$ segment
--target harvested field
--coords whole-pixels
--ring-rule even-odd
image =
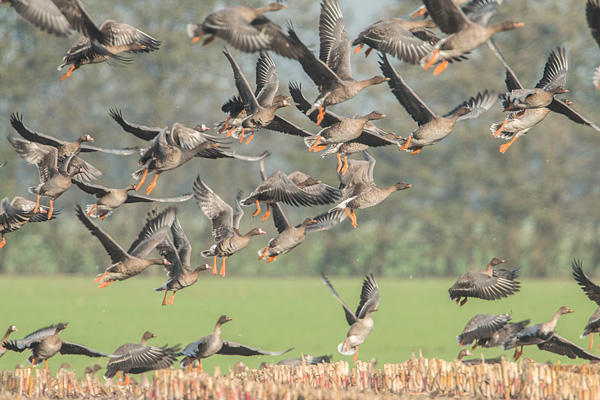
[[[0,398],[18,398],[25,396],[40,398],[86,398],[95,397],[137,399],[211,399],[243,400],[264,399],[380,399],[474,397],[478,398],[575,399],[600,399],[600,365],[537,364],[528,359],[518,364],[504,360],[498,364],[466,365],[459,361],[455,362],[418,357],[399,364],[384,364],[382,369],[374,369],[371,363],[357,362],[353,367],[347,362],[295,367],[279,366],[257,370],[238,365],[235,371],[223,376],[217,366],[213,375],[192,373],[187,374],[182,370],[163,370],[155,372],[148,387],[143,388],[138,384],[123,386],[115,384],[103,384],[96,378],[77,379],[75,373],[70,371],[59,371],[55,376],[43,370],[34,370],[31,376],[29,368],[2,372]]]

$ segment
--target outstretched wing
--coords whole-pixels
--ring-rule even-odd
[[[379,289],[378,285],[374,278],[373,273],[369,276],[365,276],[361,292],[360,301],[355,314],[360,319],[364,318],[368,310],[378,306],[380,300],[380,296]]]
[[[326,286],[334,296],[342,305],[345,312],[346,320],[351,327],[358,319],[356,315],[352,311],[339,296],[325,275],[321,273],[322,280]]]
[[[582,264],[581,260],[573,260],[572,264],[573,274],[574,278],[591,301],[593,301],[600,306],[600,287],[591,281],[583,271],[582,268]]]
[[[249,356],[262,355],[271,355],[275,356],[284,354],[294,349],[292,348],[288,349],[284,351],[278,352],[274,352],[263,350],[259,348],[254,348],[241,344],[235,342],[227,341],[223,341],[223,344],[221,348],[216,354],[229,355]]]

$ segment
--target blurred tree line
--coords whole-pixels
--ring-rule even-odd
[[[489,126],[505,117],[498,102],[478,119],[459,123],[450,137],[414,156],[391,147],[370,150],[376,160],[375,181],[381,188],[402,180],[414,185],[410,190],[397,193],[375,208],[357,211],[359,229],[353,229],[348,220],[331,231],[310,235],[301,247],[269,264],[257,261],[256,251],[277,234],[271,219],[264,223],[250,216],[255,207],[248,207],[240,228],[244,232],[257,225],[268,232],[227,261],[229,274],[314,274],[323,269],[329,273],[405,276],[452,276],[483,267],[494,255],[506,259],[508,267],[521,267],[523,276],[569,275],[570,259],[581,257],[590,273],[600,262],[600,134],[554,113],[503,154],[497,152],[503,141],[492,138]],[[229,64],[221,52],[225,43],[219,39],[207,46],[191,45],[185,31],[186,24],[198,22],[213,9],[234,5],[235,1],[147,1],[125,2],[111,0],[100,2],[83,1],[96,24],[110,18],[131,24],[163,42],[159,51],[136,56],[134,63],[125,67],[102,65],[84,66],[61,84],[56,66],[78,35],[63,39],[47,35],[25,22],[7,5],[0,9],[0,136],[17,135],[8,122],[11,113],[20,112],[27,127],[68,141],[89,132],[99,147],[143,146],[147,144],[124,131],[108,116],[109,108],[120,108],[126,120],[149,126],[170,126],[177,121],[189,126],[204,123],[209,126],[224,119],[219,105],[236,93]],[[600,53],[585,24],[585,0],[506,1],[491,22],[512,19],[526,23],[522,29],[497,35],[495,42],[523,84],[532,88],[540,78],[550,49],[566,45],[570,65],[567,86],[574,109],[600,124],[599,97],[591,82],[591,74],[600,61]],[[98,273],[111,263],[99,242],[88,233],[74,215],[73,206],[96,201],[74,186],[55,202],[63,213],[52,223],[31,224],[7,236],[8,243],[0,252],[1,273]],[[443,114],[484,88],[504,91],[504,68],[485,45],[473,52],[467,61],[452,65],[439,76],[393,59],[395,68],[435,113]],[[235,160],[195,159],[177,170],[161,174],[153,197],[175,196],[190,191],[197,174],[231,205],[239,188],[249,194],[260,182],[257,165]],[[309,154],[301,138],[261,130],[250,145],[230,144],[237,153],[256,155],[269,148],[274,153],[267,161],[267,172],[302,170],[336,187],[335,158]],[[406,137],[417,127],[384,83],[368,89],[352,100],[331,109],[346,116],[378,110],[388,115],[378,126]],[[351,38],[375,20],[391,17],[405,18],[420,4],[418,0],[370,2],[339,0]],[[0,160],[9,162],[0,172],[0,196],[36,198],[26,188],[39,183],[35,166],[26,164],[3,138]],[[302,40],[317,52],[319,3],[289,0],[288,9],[267,15],[283,27],[291,19]],[[99,224],[126,249],[141,229],[151,204],[125,205]],[[213,244],[209,222],[192,201],[178,205],[181,222],[193,246],[193,263],[212,262],[201,258],[200,252]],[[83,157],[105,172],[97,183],[111,187],[126,187],[137,164],[137,156],[122,157],[88,153]],[[297,62],[275,56],[283,93],[290,79],[302,82],[306,98],[316,99],[316,89]],[[379,73],[376,52],[365,60],[364,51],[352,58],[353,73],[359,80]],[[298,209],[284,206],[288,219],[295,225],[330,208]],[[292,106],[279,111],[281,115],[315,133],[320,130]],[[253,86],[256,54],[242,54],[230,48]],[[250,1],[249,5],[263,5],[262,1]],[[163,274],[157,267],[149,273]]]

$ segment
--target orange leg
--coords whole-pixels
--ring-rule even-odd
[[[48,359],[44,360],[44,370],[47,370],[48,368],[47,360]]]
[[[501,133],[503,129],[506,125],[508,122],[508,120],[505,120],[497,130],[494,134],[494,137],[496,137]]]
[[[517,352],[518,351],[515,351],[514,360],[516,361],[522,356],[523,352],[523,347],[525,346],[521,346],[521,350]]]
[[[168,290],[166,290],[165,293],[164,300],[163,298],[162,306],[166,306],[167,302]]]
[[[414,19],[420,16],[425,14],[427,11],[426,7],[424,6],[422,6],[410,16],[412,17],[410,18]]]
[[[98,287],[100,289],[102,289],[108,286],[114,282],[114,281],[111,280],[111,281],[101,283]]]
[[[360,43],[354,51],[354,54],[356,54],[364,47],[364,43]]]
[[[226,129],[227,131],[228,125],[229,127],[228,123],[230,119],[230,116],[227,116],[224,126],[219,130],[219,133],[221,133],[225,131]]]
[[[262,220],[263,222],[267,220],[271,213],[270,212],[270,208],[268,202],[267,205],[267,210],[263,216],[262,215]]]
[[[461,298],[462,297],[458,297],[456,300],[456,304],[458,304],[460,302]]]
[[[422,148],[423,147],[419,148],[415,150],[410,152],[411,155],[417,154],[421,152]]]
[[[235,127],[233,128],[227,132],[226,137],[230,137],[232,134],[238,127]]]
[[[99,221],[100,219],[101,221],[105,219],[109,214],[108,212],[104,214],[103,214],[99,217]]]
[[[321,106],[319,106],[319,112],[317,118],[317,125],[318,127],[321,123],[324,117],[325,113],[325,108]]]
[[[148,173],[148,169],[147,168],[142,176],[142,177],[139,182],[135,189],[136,191],[142,186],[145,181],[146,177]]]
[[[254,135],[253,131],[250,136],[247,139],[245,143],[247,145],[251,142],[254,136]]]
[[[33,211],[33,213],[37,213],[39,208],[39,204],[41,196],[41,195],[38,194],[35,207]]]
[[[149,195],[152,191],[155,188],[158,176],[161,173],[159,172],[155,172],[154,178],[152,182],[149,186],[146,191],[146,195]]]
[[[4,236],[4,234],[2,234],[2,241],[0,243],[0,248],[1,248],[6,244],[6,240]]]
[[[215,275],[217,275],[217,265],[216,267],[217,262],[217,258],[216,254],[213,258],[213,264],[212,273]]]
[[[320,137],[319,135],[313,144],[308,150],[308,152],[309,152],[313,151],[316,146],[317,146],[321,139],[321,135]]]
[[[406,150],[409,146],[411,139],[412,141],[412,136],[408,136],[408,139],[407,137],[406,141],[403,146],[400,147],[399,150],[400,151]]]
[[[54,199],[51,199],[50,202],[50,210],[48,211],[47,220],[49,221],[51,219],[53,212],[53,203]]]
[[[61,82],[68,78],[72,73],[75,70],[79,68],[80,67],[75,65],[75,64],[73,65],[72,65],[68,72],[60,79]]]
[[[357,225],[356,216],[353,210],[349,211],[348,212],[348,208],[344,209],[344,210],[349,217],[352,223],[352,226],[355,228],[357,228]]]
[[[94,284],[96,284],[110,272],[108,271],[107,271],[99,277],[94,280]]]
[[[206,45],[210,43],[215,40],[215,36],[213,35],[212,35],[203,42],[203,45]]]
[[[246,128],[242,127],[241,132],[239,139],[239,143],[242,143],[243,140],[245,135],[245,129]]]
[[[265,249],[263,253],[258,259],[259,260],[263,259],[266,255],[269,249],[269,246],[265,247]]]
[[[359,346],[356,347],[356,352],[352,359],[354,361],[356,361],[358,357],[359,351]]]
[[[515,133],[514,137],[507,143],[501,145],[499,151],[504,154],[517,138],[519,136]]]
[[[32,358],[32,361],[30,369],[31,371],[34,367],[35,361],[35,358]]]
[[[186,357],[186,359],[188,363],[187,373],[190,373],[191,369],[192,362],[191,361],[189,357]]]
[[[123,384],[121,375],[117,372],[116,371],[116,375],[118,379],[118,385],[121,386]]]
[[[196,36],[191,39],[191,43],[194,44],[200,41],[202,38],[204,34],[204,32],[202,32],[197,36]]]
[[[254,217],[258,215],[259,213],[260,215],[261,209],[260,204],[258,200],[256,200],[256,205],[257,209],[256,209],[255,213],[252,214],[252,217]]]
[[[268,257],[266,260],[267,263],[269,263],[273,261],[275,261],[278,256],[279,255],[275,255],[275,256]]]
[[[365,58],[369,56],[373,49],[373,48],[370,47],[370,48],[365,51]]]
[[[339,173],[342,168],[343,164],[341,160],[341,154],[338,153],[337,155],[338,165],[336,171],[337,172]]]
[[[462,346],[463,346],[465,339],[464,339],[460,342],[459,347]]]
[[[94,211],[97,207],[97,202],[88,213],[87,216],[90,216]]]
[[[468,298],[469,297],[465,297],[461,302],[460,305],[461,307],[467,302]]]
[[[226,258],[228,257],[224,257],[223,260],[222,266],[219,272],[221,276],[225,277],[226,269]]]
[[[319,152],[323,150],[328,146],[326,145],[320,145],[316,147],[315,146],[314,153]]]
[[[478,347],[478,343],[476,340],[475,343],[471,350],[473,351],[474,350]]]
[[[176,291],[175,292],[174,290],[172,294],[168,301],[168,303],[172,306],[173,306],[174,298]]]
[[[439,52],[439,49],[434,49],[434,51],[432,53],[428,62],[423,69],[426,70],[432,66],[436,61],[436,57]]]
[[[128,386],[130,382],[129,376],[124,373],[123,376],[124,374],[125,381],[125,385]]]
[[[199,365],[197,371],[199,373],[201,372],[203,368],[201,362],[201,360],[197,360],[199,361]]]
[[[347,338],[344,342],[346,346],[345,345],[345,349],[346,353],[348,351],[350,346],[349,345],[348,339]]]
[[[433,75],[436,76],[443,72],[447,67],[449,63],[446,59],[442,63],[435,68],[434,73]]]
[[[342,175],[345,175],[346,171],[347,172],[349,165],[347,158],[347,156],[344,156],[344,166],[341,171]]]

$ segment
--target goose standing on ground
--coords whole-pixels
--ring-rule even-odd
[[[393,56],[405,62],[412,64],[418,64],[422,58],[433,51],[432,40],[440,40],[424,28],[436,28],[437,26],[432,20],[414,21],[393,18],[378,21],[365,28],[352,43],[352,46],[359,46],[354,50],[354,54],[358,53],[366,43],[369,47],[364,56],[367,57],[373,49]]]
[[[566,356],[572,359],[579,358],[590,360],[600,361],[600,357],[592,354],[564,338],[554,332],[558,321],[561,315],[571,313],[574,311],[564,306],[558,310],[550,321],[525,328],[503,344],[503,349],[508,350],[514,347],[515,349],[514,358],[515,362],[523,353],[523,347],[526,345],[537,345],[539,349]],[[521,346],[520,352],[516,347]]]
[[[319,24],[320,52],[318,59],[300,40],[291,26],[288,30],[291,39],[301,51],[301,55],[297,58],[303,69],[318,87],[319,95],[310,110],[318,109],[317,126],[321,123],[326,107],[341,103],[354,97],[361,91],[369,86],[385,82],[386,78],[380,75],[361,81],[357,81],[352,77],[350,60],[351,56],[351,48],[349,35],[346,29],[343,17],[337,0],[322,0]]]
[[[197,282],[199,272],[212,268],[207,264],[203,264],[191,270],[191,255],[192,247],[177,217],[176,216],[171,226],[171,230],[173,237],[173,242],[167,237],[162,243],[157,246],[158,251],[170,264],[166,265],[165,268],[169,279],[161,286],[153,291],[165,291],[165,295],[162,304],[164,307],[167,303],[168,291],[172,291],[172,295],[168,301],[169,305],[173,305],[173,300],[176,292],[194,284]]]
[[[586,17],[587,23],[593,37],[600,47],[600,0],[588,0],[586,4]],[[600,66],[596,68],[596,69],[593,75],[593,83],[597,90],[600,89]]]
[[[9,335],[18,330],[16,326],[14,325],[10,325],[0,342],[0,357],[1,357],[5,354],[7,350],[4,346],[4,344],[8,341]]]
[[[204,46],[218,37],[226,41],[237,49],[246,52],[256,52],[262,50],[270,50],[281,56],[289,58],[297,58],[297,52],[280,26],[265,17],[264,13],[288,8],[278,1],[271,3],[264,7],[254,8],[239,5],[218,10],[210,13],[200,24],[187,24],[187,32],[192,44],[200,41],[205,34],[212,35],[203,42]]]
[[[136,152],[137,147],[130,147],[119,149],[104,149],[86,144],[95,140],[88,134],[84,134],[72,142],[64,141],[43,133],[32,130],[23,124],[22,115],[14,113],[10,117],[10,122],[13,128],[27,141],[39,144],[41,148],[46,149],[48,146],[57,148],[58,152],[58,163],[63,162],[69,155],[77,156],[82,152],[99,152],[116,155],[129,155]],[[99,170],[79,157],[74,157],[71,163],[73,168],[83,168],[84,172],[81,177],[89,181],[103,174]],[[38,159],[33,156],[36,154],[30,154],[26,161],[30,163],[36,164]],[[11,143],[19,143],[19,139],[10,138]],[[20,147],[27,146],[24,142]],[[13,144],[16,149],[18,147]]]
[[[63,63],[58,67],[60,71],[65,65],[72,65],[67,74],[62,77],[61,81],[69,77],[71,73],[82,65],[111,61],[126,64],[131,62],[131,58],[120,56],[121,52],[138,53],[147,53],[159,49],[160,42],[143,32],[130,25],[110,20],[106,20],[98,27],[92,20],[79,0],[52,0],[66,18],[72,27],[82,35],[75,44],[71,47],[63,58]]]
[[[353,160],[348,160],[347,174],[342,170],[338,171],[338,177],[343,201],[329,211],[342,210],[349,216],[353,227],[357,229],[357,218],[353,210],[372,207],[382,202],[391,194],[397,191],[404,190],[413,186],[404,182],[399,182],[393,185],[383,189],[377,188],[374,181],[373,172],[376,160],[365,151],[363,151],[365,161]]]
[[[290,224],[278,203],[271,203],[274,223],[278,231],[278,235],[270,240],[266,246],[258,251],[259,256],[258,260],[265,258],[267,263],[274,261],[279,256],[289,252],[303,243],[307,234],[320,231],[331,229],[345,219],[346,217],[342,211],[336,210],[321,214],[314,218],[305,218],[301,224],[294,226]]]
[[[98,199],[95,204],[86,205],[85,209],[88,216],[94,217],[103,220],[113,212],[113,210],[127,203],[134,203],[143,202],[147,203],[154,202],[183,202],[188,200],[193,197],[193,193],[188,193],[177,197],[167,198],[153,198],[135,193],[128,193],[131,191],[135,191],[137,184],[132,184],[123,188],[108,188],[100,185],[84,183],[79,181],[73,182],[83,191],[94,196]]]
[[[415,154],[419,153],[424,146],[436,144],[450,134],[453,130],[456,122],[477,117],[492,106],[496,100],[496,94],[487,89],[459,105],[444,116],[435,115],[427,106],[408,86],[392,66],[385,54],[381,54],[380,68],[385,76],[389,79],[388,83],[393,93],[397,99],[419,126],[419,128],[406,138],[398,140],[399,149]]]
[[[248,144],[252,140],[254,133],[262,129],[267,129],[302,137],[312,135],[274,113],[279,109],[290,105],[287,95],[276,95],[279,85],[276,66],[267,52],[261,51],[256,67],[256,75],[257,89],[255,95],[252,91],[238,64],[227,50],[223,52],[229,61],[233,71],[236,87],[246,115],[239,124],[228,130],[227,136],[232,135],[242,142],[246,134],[250,134],[245,143]]]
[[[152,265],[169,265],[169,261],[163,258],[155,259],[146,259],[150,252],[160,243],[164,240],[174,220],[176,213],[175,207],[170,207],[148,220],[127,252],[101,228],[90,220],[85,214],[82,208],[78,205],[76,208],[76,214],[79,219],[90,232],[94,236],[99,240],[110,257],[113,264],[107,268],[105,272],[94,280],[94,284],[99,284],[100,290],[115,281],[127,279],[139,274]]]
[[[460,57],[489,40],[492,36],[503,31],[512,30],[521,27],[524,23],[507,20],[487,27],[488,20],[496,11],[502,0],[484,0],[475,4],[481,10],[473,13],[478,15],[469,19],[461,9],[451,0],[423,0],[429,14],[438,27],[449,36],[437,42],[431,55],[424,57],[421,61],[422,68],[427,69],[436,63],[441,64],[434,70],[434,76],[445,70],[450,60]]]
[[[93,349],[83,345],[63,340],[59,337],[59,333],[66,328],[68,323],[61,323],[40,329],[28,335],[23,339],[8,341],[4,343],[4,347],[9,350],[17,352],[22,352],[26,349],[30,350],[32,354],[28,359],[31,364],[31,370],[36,365],[44,362],[45,366],[44,369],[47,369],[47,360],[58,353],[63,354],[84,355],[88,357],[112,357],[109,354],[97,351]]]
[[[187,367],[187,373],[191,371],[192,361],[199,360],[198,372],[202,371],[202,365],[201,360],[216,354],[227,355],[249,356],[262,355],[270,355],[275,356],[285,354],[294,348],[279,352],[266,351],[259,348],[254,348],[241,344],[229,341],[222,340],[221,335],[221,326],[226,323],[233,320],[225,315],[222,315],[218,320],[212,333],[194,342],[188,344],[177,356],[184,356],[179,365],[183,368]]]
[[[5,197],[0,203],[0,232],[2,239],[0,242],[0,249],[6,244],[5,234],[15,231],[19,229],[29,222],[44,222],[54,218],[61,212],[54,210],[52,218],[48,218],[49,207],[39,206],[38,212],[34,212],[36,203],[23,197],[17,196],[10,201]]]
[[[498,265],[504,263],[504,261],[494,257],[489,263],[486,269],[482,271],[471,271],[460,277],[452,287],[448,291],[450,295],[450,299],[454,300],[462,306],[466,303],[469,297],[487,300],[497,300],[513,294],[520,290],[520,282],[516,281],[519,273],[519,269],[512,270],[500,269],[494,268]]]
[[[508,314],[495,315],[485,314],[478,314],[471,318],[460,335],[457,336],[457,340],[460,346],[465,346],[470,345],[473,341],[477,341],[471,350],[473,350],[478,346],[477,339],[486,339],[491,337],[493,333],[505,326],[512,317]]]
[[[105,379],[109,379],[116,375],[120,377],[117,371],[122,371],[125,378],[125,385],[129,385],[129,378],[126,374],[139,374],[149,371],[169,368],[176,359],[176,354],[180,349],[178,345],[168,349],[166,345],[162,347],[152,346],[146,346],[146,342],[151,338],[155,338],[157,336],[148,330],[144,334],[140,343],[127,343],[116,349],[106,368]]]
[[[331,154],[337,154],[338,162],[338,172],[344,168],[343,173],[347,170],[347,157],[351,154],[366,150],[370,147],[377,147],[398,144],[397,137],[392,133],[388,133],[378,128],[371,122],[367,121],[361,133],[357,138],[344,142],[338,144],[325,151],[321,156],[324,157]],[[300,84],[296,82],[290,82],[288,87],[291,95],[296,105],[297,109],[309,117],[316,124],[319,113],[317,109],[311,112],[311,105],[302,93]],[[325,111],[320,126],[326,128],[342,121],[341,117],[329,111]],[[320,152],[320,145],[314,149]],[[306,137],[305,143],[310,138]],[[313,140],[315,135],[312,135]],[[342,163],[342,156],[344,160]]]
[[[366,276],[362,286],[360,301],[355,313],[347,306],[337,293],[325,275],[321,272],[321,276],[324,283],[334,296],[342,305],[345,312],[346,319],[350,327],[345,340],[336,347],[340,353],[344,355],[354,355],[353,362],[357,359],[359,346],[364,342],[371,332],[374,326],[372,315],[373,312],[378,310],[377,306],[379,305],[380,297],[378,285],[373,276]]]
[[[226,259],[235,253],[246,247],[252,237],[266,232],[259,228],[254,228],[244,235],[239,232],[239,224],[244,213],[239,202],[239,193],[236,199],[236,208],[235,213],[230,205],[226,203],[201,180],[199,175],[194,183],[194,195],[197,205],[207,218],[211,219],[212,227],[212,234],[214,239],[217,243],[208,250],[203,251],[201,254],[208,258],[213,257],[213,274],[217,274],[217,258],[223,258],[223,263],[219,272],[224,278],[226,271]]]
[[[589,319],[587,324],[585,327],[583,332],[580,337],[590,336],[590,344],[589,349],[591,350],[593,346],[593,334],[599,332],[600,334],[600,287],[591,281],[583,271],[582,268],[582,263],[579,259],[572,262],[573,275],[576,281],[581,287],[590,300],[594,302],[599,306]]]
[[[251,194],[240,201],[241,205],[246,206],[256,204],[257,210],[252,216],[254,217],[261,212],[260,203],[266,204],[267,209],[262,218],[263,223],[270,216],[270,205],[275,203],[280,202],[293,206],[310,206],[330,204],[341,196],[340,191],[318,180],[299,171],[295,171],[287,175],[283,172],[279,170],[275,172],[267,178],[264,167],[264,159],[259,162],[261,177],[263,181]]]
[[[574,122],[588,126],[597,131],[600,131],[600,127],[583,117],[570,106],[570,102],[553,97],[549,105],[544,107],[532,108],[528,108],[517,111],[509,112],[504,122],[491,125],[490,129],[494,136],[506,140],[511,139],[508,143],[501,145],[499,151],[504,154],[518,137],[525,135],[533,127],[544,120],[548,115],[552,111],[562,114]],[[501,54],[497,48],[492,42],[488,42],[491,48],[502,62],[506,70],[506,75],[505,82],[509,93],[523,91],[527,92]],[[547,61],[544,72],[549,71],[556,71],[561,65],[565,67],[563,73],[566,74],[566,62],[567,62],[565,53],[559,49],[558,55],[552,51]],[[537,86],[544,85],[545,80],[542,78]],[[561,60],[561,55],[566,58]]]
[[[23,18],[37,27],[41,30],[60,37],[67,37],[72,31],[71,25],[52,0],[1,0],[1,4],[10,4],[15,10]]]

